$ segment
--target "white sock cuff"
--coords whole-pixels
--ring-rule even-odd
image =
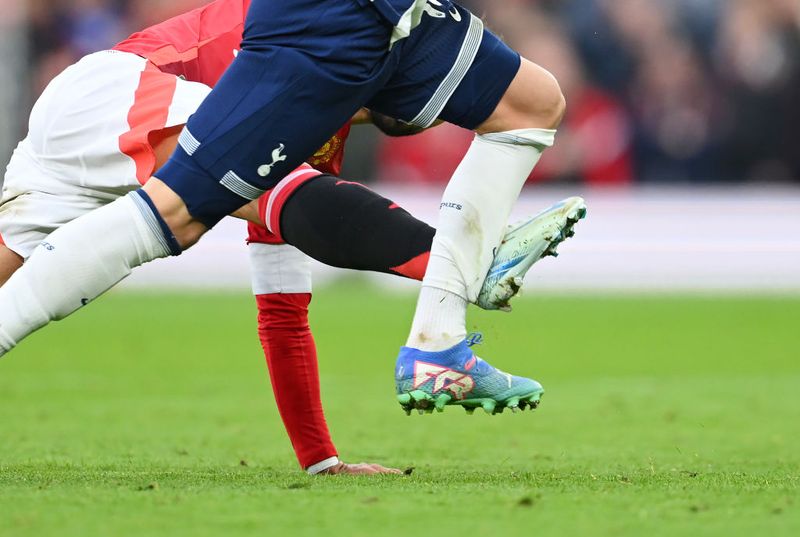
[[[467,301],[460,295],[423,283],[418,300],[417,311],[406,346],[426,351],[435,352],[442,351],[450,348],[464,340],[466,336],[466,317]]]
[[[335,466],[340,462],[337,456],[333,456],[310,466],[306,470],[307,473],[311,475],[315,475]]]
[[[144,190],[130,192],[124,199],[130,200],[133,206],[137,208],[143,220],[154,236],[157,239],[165,253],[158,257],[163,257],[169,255],[177,256],[183,251],[161,216],[156,211],[149,196]]]
[[[498,143],[513,145],[532,146],[542,150],[553,146],[555,142],[555,136],[557,131],[552,129],[540,129],[532,128],[530,129],[520,129],[502,132],[477,135],[477,139]]]

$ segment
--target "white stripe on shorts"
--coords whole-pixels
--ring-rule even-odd
[[[242,179],[233,171],[228,171],[220,181],[220,184],[236,194],[248,200],[254,200],[258,198],[266,192],[251,185]]]
[[[481,20],[471,13],[470,25],[458,55],[450,71],[444,78],[431,98],[418,115],[408,123],[419,127],[427,128],[435,121],[464,78],[475,59],[481,44],[483,36],[483,24]]]
[[[184,127],[180,134],[178,139],[178,143],[184,150],[189,156],[192,156],[200,146],[200,142],[192,135],[188,129],[188,127]]]

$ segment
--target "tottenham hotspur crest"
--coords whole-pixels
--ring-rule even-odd
[[[260,166],[257,171],[260,177],[267,177],[271,172],[273,167],[278,163],[286,160],[288,156],[281,154],[285,148],[285,146],[282,142],[277,148],[273,150],[271,156],[273,161],[269,164],[265,164]]]

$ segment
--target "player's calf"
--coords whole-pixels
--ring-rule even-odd
[[[424,274],[435,230],[392,202],[364,186],[328,175],[317,174],[297,187],[290,195],[284,196],[280,185],[274,190],[278,193],[270,197],[273,202],[261,203],[262,217],[269,224],[271,231],[308,255],[331,266],[396,274],[419,280]]]

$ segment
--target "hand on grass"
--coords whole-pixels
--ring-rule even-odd
[[[400,469],[389,468],[376,464],[367,463],[349,464],[340,461],[338,464],[321,472],[320,475],[337,475],[341,474],[358,475],[398,474],[404,473]]]

